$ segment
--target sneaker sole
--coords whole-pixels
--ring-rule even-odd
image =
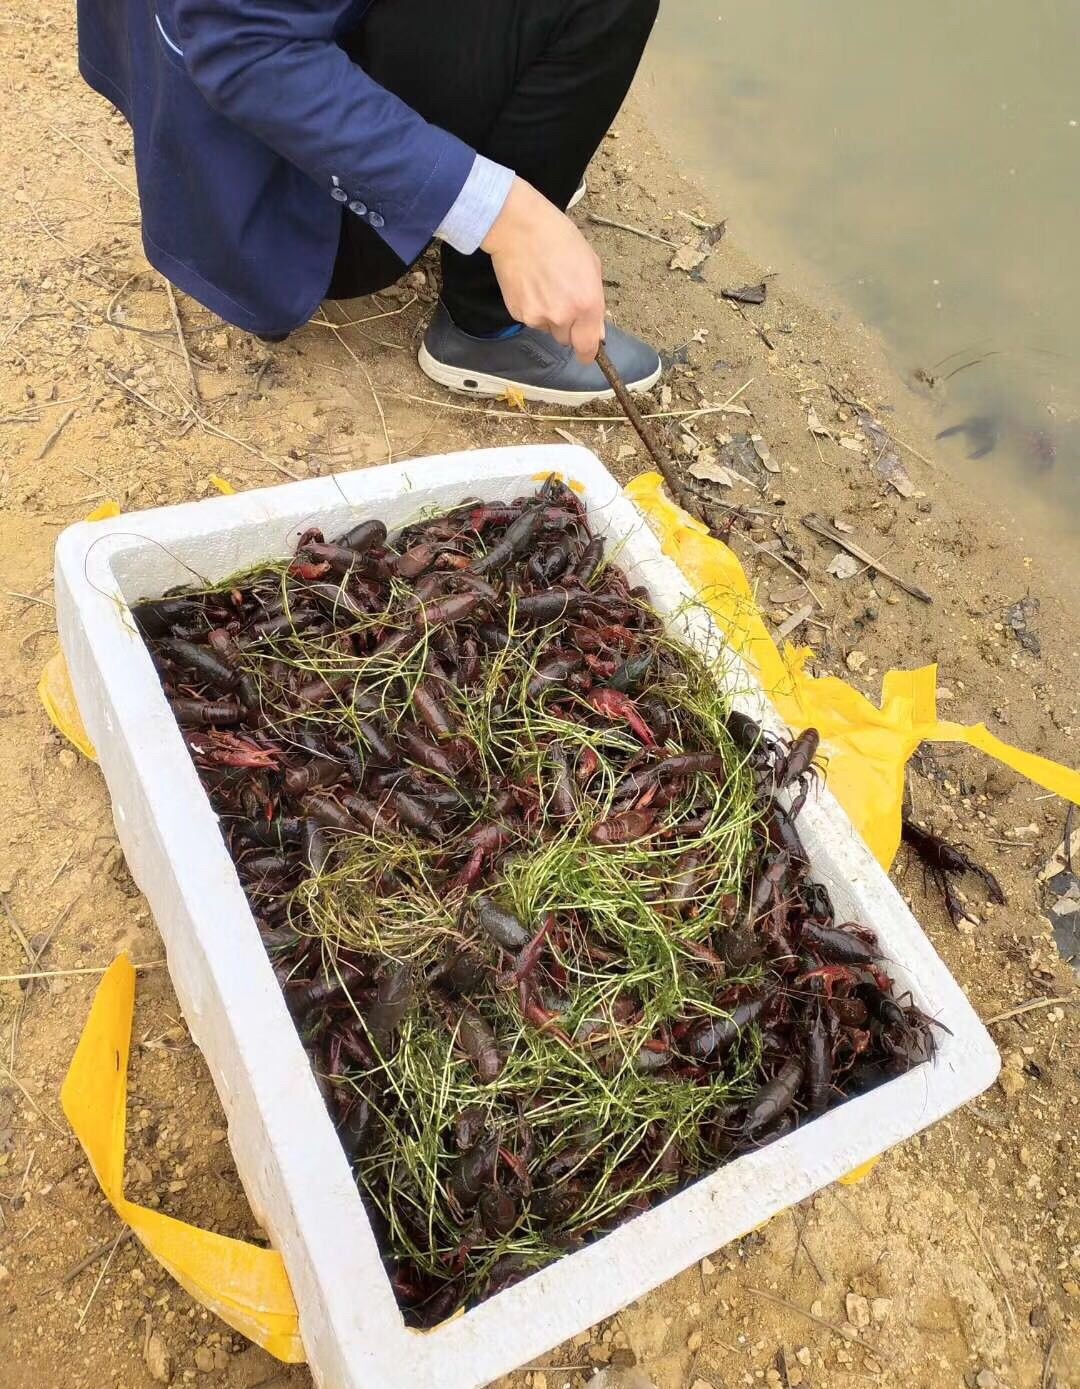
[[[473,372],[440,362],[431,355],[425,344],[421,344],[418,354],[419,366],[426,376],[453,392],[485,398],[504,398],[509,391],[519,392],[525,400],[554,405],[579,406],[594,401],[614,399],[614,392],[610,389],[595,391],[577,391],[561,390],[519,382],[510,378]],[[656,383],[663,370],[659,361],[654,371],[645,377],[626,384],[631,392],[646,392]]]

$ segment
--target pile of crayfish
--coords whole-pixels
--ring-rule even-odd
[[[734,708],[717,673],[724,652],[689,642],[606,552],[577,494],[556,478],[510,503],[472,501],[389,532],[381,520],[364,519],[335,540],[312,528],[300,536],[293,557],[210,586],[139,603],[132,609],[221,830],[371,1220],[397,1297],[409,1324],[428,1328],[624,1221],[725,1162],[934,1057],[934,1023],[907,998],[897,996],[872,928],[837,919],[827,888],[813,879],[797,820],[820,775],[814,729],[783,741]]]

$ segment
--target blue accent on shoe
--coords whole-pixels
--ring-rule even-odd
[[[504,340],[514,337],[522,331],[524,325],[519,323],[514,323],[503,329],[489,333],[473,335],[487,341]]]

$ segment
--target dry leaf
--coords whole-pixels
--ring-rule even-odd
[[[842,533],[853,533],[855,527],[838,517],[834,517],[832,523],[835,529]]]
[[[841,580],[850,579],[860,572],[861,566],[857,560],[843,551],[836,555],[828,566],[826,572]]]
[[[525,397],[522,391],[514,387],[510,386],[504,392],[503,399],[510,408],[523,412],[526,410],[526,402]]]
[[[890,442],[881,452],[875,461],[875,469],[882,478],[903,497],[909,498],[916,494],[916,488],[901,460],[897,450]]]
[[[637,457],[638,450],[631,444],[627,443],[622,443],[617,450],[617,461],[624,461],[631,458]]]
[[[722,297],[737,303],[749,305],[759,305],[765,303],[767,292],[766,284],[763,280],[760,284],[725,288],[721,290]]]
[[[815,409],[812,405],[808,411],[807,422],[807,426],[810,432],[815,435],[832,438],[832,433],[821,421]]]
[[[722,486],[729,487],[742,480],[739,476],[726,467],[709,459],[702,459],[691,464],[688,470],[691,476],[700,480],[712,482]]]
[[[763,467],[769,472],[775,474],[780,472],[780,467],[772,458],[769,448],[760,434],[752,434],[750,438],[757,456]]]
[[[691,272],[703,263],[708,257],[708,253],[693,243],[687,243],[679,247],[669,264],[669,269]]]
[[[781,624],[777,629],[776,636],[778,641],[783,641],[808,620],[813,615],[814,607],[813,602],[807,602]]]
[[[840,446],[850,451],[864,453],[864,448],[863,441],[857,437],[852,435],[840,435],[838,441]]]

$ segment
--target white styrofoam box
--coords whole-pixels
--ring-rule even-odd
[[[368,515],[394,526],[471,497],[510,499],[552,470],[581,485],[594,528],[619,545],[619,560],[665,613],[684,608],[692,590],[607,470],[584,448],[544,446],[473,451],[351,473],[73,526],[60,535],[56,557],[56,597],[60,634],[80,708],[111,793],[118,835],[135,880],[148,898],[166,946],[170,972],[192,1034],[206,1058],[228,1118],[232,1151],[253,1210],[284,1257],[299,1308],[303,1340],[315,1378],[324,1389],[394,1389],[421,1384],[470,1389],[505,1373],[626,1305],[699,1259],[945,1115],[993,1082],[999,1055],[970,1006],[897,893],[827,789],[811,797],[799,822],[816,878],[828,886],[841,919],[856,919],[877,931],[889,971],[924,1011],[943,1020],[937,1059],[726,1166],[604,1237],[427,1334],[405,1328],[345,1158],[316,1088],[216,822],[126,605],[185,583],[214,580],[291,551],[300,532],[316,524],[332,537]],[[761,715],[761,690],[733,657],[725,675],[744,710]],[[700,610],[688,620],[694,641],[711,636]]]

